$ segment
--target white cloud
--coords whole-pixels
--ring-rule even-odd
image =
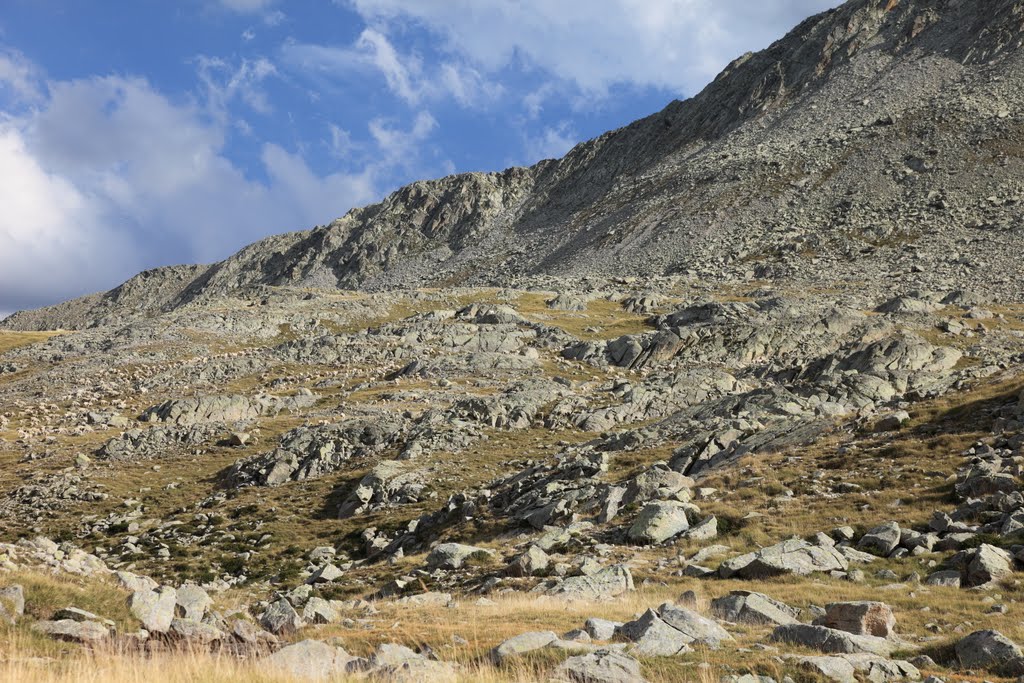
[[[283,11],[271,8],[278,4],[278,0],[207,0],[212,8],[248,15],[258,15],[266,26],[274,27],[279,25],[285,21],[287,17]],[[248,34],[254,36],[254,32],[250,30],[243,33],[243,38],[247,40],[252,39],[244,37]]]
[[[808,15],[840,4],[840,0],[780,0],[772,3],[743,0],[517,0],[341,0],[356,9],[367,22],[380,28],[409,21],[420,23],[445,38],[446,50],[467,60],[487,74],[518,63],[549,72],[553,77],[572,82],[581,90],[601,94],[616,83],[649,86],[690,94],[702,87],[732,59],[749,50],[767,45]]]
[[[0,127],[0,177],[6,179],[0,185],[0,248],[0,308],[8,310],[23,303],[31,305],[61,298],[69,292],[67,279],[74,279],[80,286],[89,287],[101,283],[108,272],[124,272],[118,267],[119,261],[132,259],[130,243],[107,227],[88,197],[67,180],[44,170],[28,149],[20,132],[8,124]]]
[[[237,67],[220,58],[200,56],[197,61],[200,80],[205,90],[206,102],[212,113],[221,117],[226,116],[231,102],[237,98],[259,113],[267,113],[272,109],[261,86],[263,81],[277,74],[276,68],[269,60],[262,58],[251,60],[243,59]]]
[[[299,43],[286,44],[281,50],[281,61],[294,72],[306,76],[314,75],[327,80],[343,81],[353,75],[364,77],[382,77],[388,89],[397,97],[410,106],[418,106],[425,102],[451,97],[464,107],[480,107],[492,102],[502,95],[503,89],[500,84],[490,82],[476,69],[462,62],[448,61],[425,67],[422,58],[413,53],[401,53],[384,33],[373,28],[366,28],[351,46],[336,46]]]
[[[384,35],[372,29],[365,29],[352,46],[341,47],[296,43],[286,44],[281,51],[282,62],[296,72],[305,75],[315,75],[330,80],[346,78],[354,74],[362,76],[383,76],[387,86],[395,95],[409,104],[417,104],[423,95],[424,88],[421,78],[421,66],[419,60],[412,56],[401,56]]]
[[[275,0],[216,0],[216,3],[225,8],[240,13],[254,13],[261,12],[268,9],[277,2]]]
[[[356,51],[362,54],[385,78],[390,89],[402,99],[412,104],[416,104],[422,96],[422,85],[413,81],[413,75],[418,76],[421,70],[420,61],[414,57],[401,57],[384,35],[372,29],[365,29],[354,46]]]
[[[554,95],[555,89],[553,83],[549,82],[526,94],[522,99],[522,103],[527,115],[531,119],[535,119],[539,117],[543,110],[544,102]]]
[[[305,217],[306,226],[326,222],[351,206],[368,202],[377,194],[376,186],[378,169],[369,167],[356,174],[337,173],[322,177],[314,173],[302,158],[285,150],[277,145],[268,144],[263,146],[262,159],[271,181],[270,195],[280,208],[286,208],[288,214]],[[339,200],[345,203],[339,207]]]
[[[413,157],[410,153],[418,147],[437,128],[438,123],[429,112],[422,111],[416,117],[411,130],[403,131],[389,126],[387,121],[380,118],[372,120],[369,125],[370,133],[387,163],[407,167]]]
[[[466,108],[481,107],[499,99],[505,90],[501,84],[489,82],[479,71],[467,65],[451,62],[443,64],[440,69],[440,81],[443,86],[443,90],[451,94],[459,104]]]
[[[355,148],[355,144],[349,131],[341,128],[334,124],[328,124],[328,130],[330,137],[328,143],[328,147],[334,156],[342,159],[346,158],[352,153]]]
[[[36,67],[19,53],[0,49],[0,95],[4,94],[5,89],[11,99],[24,102],[35,102],[42,98],[42,94],[39,88],[39,79]]]
[[[280,25],[285,21],[287,17],[284,12],[278,10],[275,10],[264,13],[263,17],[263,21],[265,25],[272,27]]]
[[[256,180],[224,156],[227,137],[239,124],[228,116],[210,116],[210,112],[227,112],[231,99],[242,98],[254,105],[243,84],[256,82],[270,70],[252,63],[211,87],[211,103],[175,102],[153,88],[147,81],[117,76],[37,83],[46,97],[21,112],[0,115],[0,257],[0,310],[39,305],[111,287],[144,268],[176,262],[208,262],[224,257],[245,244],[266,235],[321,224],[353,207],[376,199],[398,173],[427,171],[419,166],[419,149],[438,124],[424,111],[406,129],[377,119],[366,128],[369,141],[342,171],[320,175],[302,157],[275,144],[261,145],[260,162],[266,180]]]
[[[534,163],[544,159],[561,158],[578,143],[578,135],[572,128],[570,122],[562,121],[558,125],[545,127],[538,136],[526,138],[525,145],[526,163]]]

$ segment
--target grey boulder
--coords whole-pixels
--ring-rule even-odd
[[[819,625],[792,624],[777,627],[772,633],[771,640],[810,648],[828,654],[855,654],[864,653],[887,657],[897,648],[896,644],[888,640],[871,636],[857,635]]]
[[[858,548],[881,556],[886,557],[899,546],[901,538],[901,530],[897,522],[889,522],[872,529],[864,535],[858,543]]]
[[[275,635],[286,635],[295,632],[304,625],[302,618],[285,598],[280,598],[269,606],[259,618],[260,625],[267,631]]]
[[[632,574],[626,565],[614,565],[588,575],[577,576],[556,580],[539,586],[533,590],[552,596],[568,600],[607,600],[635,590]]]
[[[689,529],[685,506],[677,502],[654,502],[646,505],[641,511],[628,532],[629,539],[635,542],[649,544],[660,544]]]
[[[550,557],[544,550],[535,545],[531,546],[511,561],[506,571],[508,575],[516,577],[524,577],[537,575],[545,571],[548,567],[550,563]]]
[[[622,623],[598,618],[589,618],[585,623],[585,630],[592,639],[603,641],[611,640],[614,636],[618,628],[622,626]]]
[[[791,607],[764,594],[750,591],[736,590],[725,596],[713,600],[711,604],[712,611],[719,617],[727,621],[748,624],[781,625],[798,623],[799,610]]]
[[[1013,557],[1006,551],[987,544],[982,544],[972,552],[966,567],[966,580],[963,584],[970,587],[984,586],[1000,580],[1013,572]]]
[[[387,681],[391,683],[419,683],[423,681],[441,682],[454,680],[457,676],[457,670],[452,664],[431,659],[405,646],[396,644],[381,644],[365,666],[373,679]]]
[[[800,539],[791,539],[769,547],[728,560],[720,565],[719,574],[723,578],[761,579],[788,574],[805,575],[817,572],[846,571],[849,562],[836,548],[816,546]]]
[[[299,679],[316,681],[332,679],[346,674],[348,665],[355,659],[342,648],[329,645],[318,640],[305,640],[285,647],[263,660],[269,667]]]
[[[657,611],[649,609],[637,619],[622,625],[617,631],[620,636],[635,643],[635,651],[646,656],[670,656],[690,651],[691,645],[702,646],[717,649],[723,641],[733,640],[731,636],[716,622],[690,610],[667,603],[660,606]]]
[[[140,590],[133,593],[128,600],[128,606],[133,615],[142,623],[145,629],[151,632],[164,633],[168,631],[175,616],[175,610],[177,602],[177,594],[174,588],[164,586],[153,590]]]
[[[567,659],[556,669],[552,681],[559,683],[646,683],[647,679],[642,676],[639,661],[619,652],[601,650],[589,654],[574,656]]]
[[[500,665],[508,659],[522,654],[547,647],[559,638],[556,633],[549,631],[541,632],[527,632],[505,640],[491,651],[491,658],[496,664]]]
[[[194,584],[184,584],[176,590],[176,615],[182,618],[196,621],[200,621],[212,605],[212,600],[205,590]]]
[[[961,666],[968,669],[981,669],[1011,677],[1024,676],[1024,655],[1018,645],[996,630],[981,630],[973,632],[956,643],[955,652]]]
[[[45,634],[56,639],[79,643],[92,643],[104,640],[110,637],[111,633],[109,627],[99,623],[87,621],[83,622],[70,619],[51,621],[38,621],[31,626],[34,631]]]
[[[486,560],[493,557],[493,551],[473,546],[455,543],[444,543],[435,547],[429,554],[427,558],[427,566],[431,569],[441,569],[452,570],[459,569],[471,559]]]

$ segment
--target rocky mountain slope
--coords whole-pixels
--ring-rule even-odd
[[[1018,253],[1021,218],[1021,109],[1024,75],[1021,59],[1021,8],[1014,0],[959,1],[857,0],[807,20],[765,51],[739,58],[701,93],[631,125],[577,146],[563,159],[491,174],[468,174],[412,184],[375,205],[355,210],[324,227],[268,238],[211,267],[158,269],[141,275],[105,294],[7,320],[11,329],[80,327],[139,311],[158,312],[260,285],[376,289],[464,284],[513,285],[530,276],[649,275],[692,273],[711,279],[752,276],[815,281],[898,276],[917,286],[940,287],[972,273],[986,273],[979,283],[1000,294],[1020,292],[1020,278],[1007,255]]]
[[[534,167],[416,184],[321,229],[270,238],[217,265],[150,270],[111,292],[12,317],[0,333],[0,672],[11,680],[331,680],[603,683],[1014,680],[1024,671],[1024,310],[1020,270],[1022,3],[856,0],[804,23],[767,51],[740,59],[698,97]]]

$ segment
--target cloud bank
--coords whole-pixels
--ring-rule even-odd
[[[8,99],[0,123],[0,205],[0,311],[35,306],[110,287],[147,267],[178,262],[207,262],[222,258],[247,243],[271,233],[317,225],[378,197],[394,168],[415,162],[417,145],[438,125],[428,113],[419,115],[406,130],[383,118],[369,122],[368,135],[376,147],[365,154],[366,161],[353,170],[323,175],[315,173],[300,155],[271,142],[260,145],[261,181],[250,177],[226,156],[225,144],[232,121],[225,103],[236,96],[254,108],[262,105],[255,74],[269,74],[267,67],[244,64],[218,84],[209,79],[205,101],[172,101],[144,79],[114,76],[67,81],[34,80],[25,74],[38,73],[19,56],[7,55],[0,65],[0,87]]]
[[[355,9],[368,23],[380,30],[398,30],[408,21],[428,28],[442,38],[446,51],[484,71],[495,72],[512,65],[543,70],[558,80],[568,82],[584,93],[600,95],[616,84],[661,88],[683,95],[695,94],[733,59],[747,51],[767,46],[807,16],[841,4],[840,0],[777,0],[770,2],[735,0],[516,0],[337,0]]]

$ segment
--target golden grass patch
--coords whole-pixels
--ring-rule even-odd
[[[12,350],[47,340],[64,332],[61,331],[28,331],[30,332],[0,330],[0,355]]]

